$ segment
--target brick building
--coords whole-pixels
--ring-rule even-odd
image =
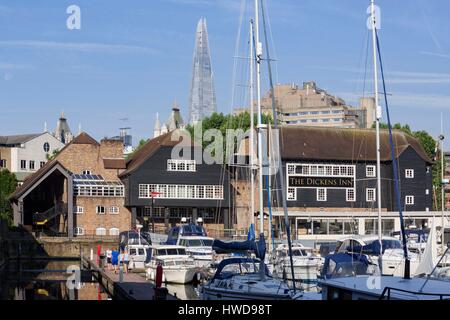
[[[123,141],[104,139],[99,143],[86,133],[81,133],[61,150],[53,159],[24,181],[23,185],[19,187],[11,197],[14,210],[14,224],[22,225],[32,230],[41,230],[50,235],[81,236],[85,235],[112,236],[118,235],[120,231],[129,230],[131,225],[130,213],[124,206],[124,187],[118,176],[125,168],[125,160],[123,156]]]

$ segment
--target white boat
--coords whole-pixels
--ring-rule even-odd
[[[151,247],[151,258],[150,262],[146,264],[147,269],[146,272],[147,279],[154,280],[156,279],[156,274],[158,265],[162,265],[163,270],[162,282],[172,283],[183,284],[192,282],[198,270],[194,263],[194,259],[186,253],[185,247],[174,245],[156,245]]]
[[[149,256],[148,252],[150,248],[150,245],[145,238],[143,238],[141,234],[139,229],[137,230],[131,230],[123,232],[119,234],[120,240],[119,247],[129,253],[129,269],[144,269],[146,264],[149,260]]]
[[[317,281],[317,277],[323,264],[323,260],[320,256],[316,256],[313,252],[313,248],[306,247],[301,244],[292,245],[292,255],[294,270],[294,277],[296,281],[308,283]],[[281,244],[275,249],[274,255],[271,259],[274,266],[274,274],[283,279],[292,280],[291,264],[287,244]]]
[[[365,255],[373,268],[377,268],[379,265],[380,251],[379,238],[375,235],[369,235],[365,236],[356,235],[350,236],[338,240],[335,253],[342,253],[347,252]],[[399,276],[403,276],[404,266],[404,254],[401,243],[397,238],[384,236],[382,238],[382,247],[383,251],[381,255],[381,259],[382,263],[381,267],[382,275]],[[420,262],[420,255],[412,253],[409,254],[411,275],[415,275]]]
[[[178,240],[177,244],[186,248],[186,252],[193,257],[196,266],[200,268],[206,268],[210,267],[214,260],[214,253],[212,249],[212,244],[214,239],[209,237],[203,236],[180,236]]]
[[[269,273],[265,264],[258,259],[248,258],[230,258],[224,260],[220,263],[215,275],[209,282],[200,288],[200,298],[203,300],[291,300],[293,296],[293,290],[288,287],[287,283],[279,279],[273,278]]]

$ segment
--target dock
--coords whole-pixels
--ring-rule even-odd
[[[112,270],[108,270],[104,268],[99,268],[96,257],[92,260],[86,257],[82,257],[82,264],[84,268],[91,270],[94,276],[103,286],[110,296],[115,300],[180,300],[169,293],[163,288],[160,290],[142,276],[138,274],[130,272],[127,274],[123,273],[123,281],[120,283],[119,275]]]

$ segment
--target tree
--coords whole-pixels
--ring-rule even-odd
[[[55,149],[55,151],[54,149],[51,155],[47,153],[46,156],[47,160],[50,161],[54,159],[60,152],[60,150],[59,149]]]
[[[17,179],[14,173],[11,173],[9,170],[5,169],[0,171],[0,219],[3,219],[8,222],[9,225],[11,225],[13,221],[13,211],[9,200],[9,196],[14,192],[17,186]]]
[[[134,154],[146,144],[147,140],[143,139],[142,138],[139,142],[138,146],[128,155],[126,156],[126,160],[130,159]]]

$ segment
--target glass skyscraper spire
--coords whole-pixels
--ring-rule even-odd
[[[197,27],[195,45],[193,60],[193,68],[191,84],[189,108],[189,123],[193,124],[203,119],[204,117],[209,116],[216,111],[216,101],[210,54],[206,22],[206,18],[201,18],[198,23]]]

